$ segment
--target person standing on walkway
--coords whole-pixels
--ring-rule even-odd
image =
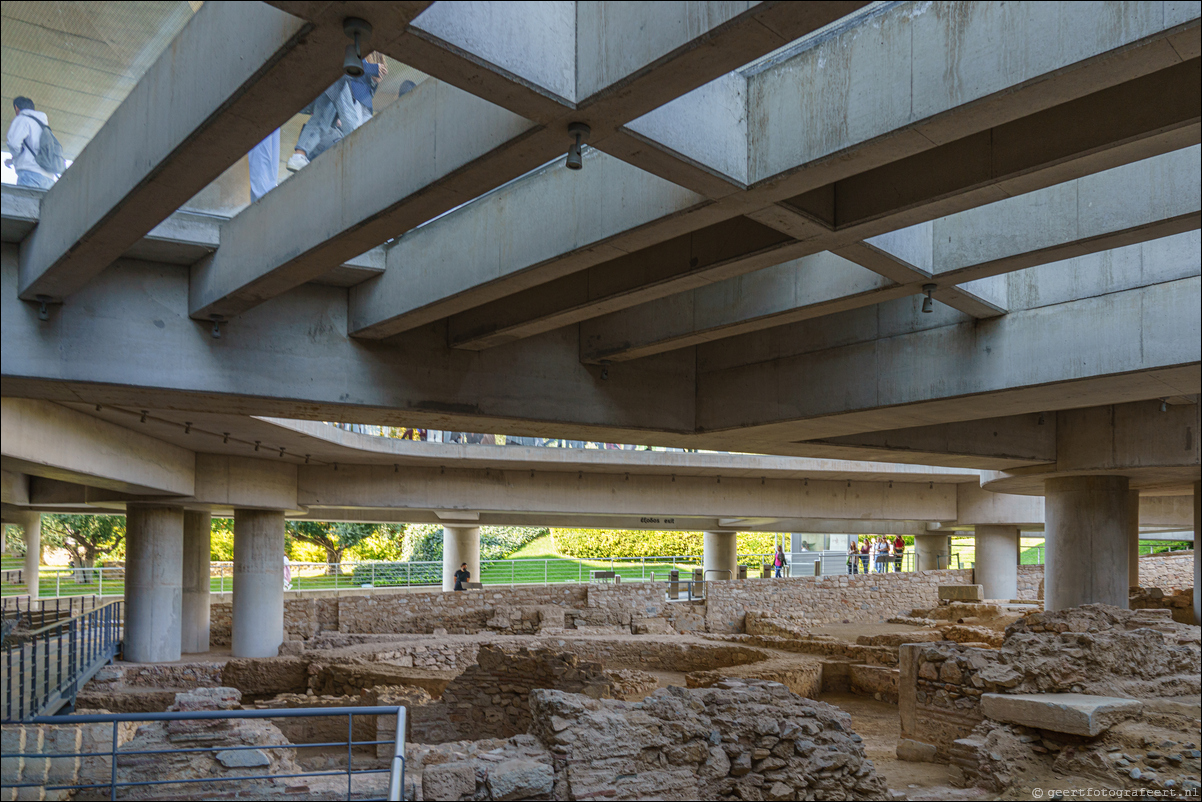
[[[310,163],[310,155],[316,158],[316,148],[335,126],[335,119],[343,138],[360,126],[364,118],[362,105],[354,99],[349,78],[344,76],[329,87],[314,101],[310,118],[302,128],[292,155],[285,166],[291,172],[298,172]]]
[[[866,575],[869,573],[869,556],[871,545],[871,539],[866,537],[860,548],[860,556],[862,573]]]
[[[466,591],[466,584],[470,581],[471,577],[467,562],[462,562],[459,570],[454,573],[454,591]]]
[[[253,148],[248,155],[251,201],[255,202],[277,186],[278,182],[280,155],[280,129],[277,129]]]
[[[848,575],[858,575],[859,571],[859,564],[860,560],[859,551],[856,540],[852,539],[849,544],[847,560]]]
[[[787,560],[783,551],[783,547],[781,544],[777,544],[773,563],[775,571],[773,576],[776,578],[782,578],[782,572],[785,565],[787,565]]]
[[[18,185],[50,190],[56,179],[56,174],[39,163],[38,156],[42,144],[43,132],[50,132],[46,113],[35,110],[34,103],[30,98],[22,96],[14,99],[15,116],[6,134],[6,142],[11,158],[5,162],[17,172]],[[61,147],[57,158],[61,163]],[[60,164],[59,174],[66,166]]]
[[[897,535],[894,540],[893,544],[894,562],[894,571],[898,572],[902,571],[902,566],[905,547],[904,539],[901,535]]]

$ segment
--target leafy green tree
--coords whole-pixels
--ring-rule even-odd
[[[344,551],[372,536],[376,527],[372,524],[338,523],[311,521],[289,521],[286,526],[287,535],[293,539],[313,544],[325,550],[327,563],[341,563]],[[336,569],[331,565],[327,570],[331,575]]]
[[[211,560],[227,562],[233,560],[233,519],[212,517],[210,542],[211,546]]]
[[[123,557],[126,530],[124,517],[112,515],[73,515],[51,514],[42,516],[41,544],[43,548],[61,548],[72,554],[74,565],[80,568],[93,568],[100,557]]]

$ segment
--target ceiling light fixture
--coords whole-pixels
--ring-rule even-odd
[[[925,297],[923,301],[921,311],[924,313],[933,313],[933,304],[932,293],[937,288],[936,284],[931,283],[923,285],[923,292],[925,293]]]
[[[343,69],[346,75],[355,78],[361,77],[365,71],[362,61],[361,38],[365,39],[371,35],[372,27],[367,21],[356,17],[348,17],[343,22],[344,32],[347,36],[353,39],[353,43],[347,45],[345,49]]]
[[[220,325],[224,320],[224,316],[217,314],[212,314],[209,316],[212,323],[211,336],[215,339],[220,339],[221,337]]]
[[[570,135],[575,137],[575,142],[569,146],[566,163],[567,168],[573,170],[579,170],[583,168],[582,155],[582,142],[588,137],[591,132],[590,127],[584,123],[577,122],[569,124],[568,130]]]

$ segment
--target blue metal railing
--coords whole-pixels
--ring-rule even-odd
[[[5,788],[42,788],[45,792],[109,789],[109,799],[116,801],[118,789],[163,786],[163,794],[169,794],[170,787],[187,784],[234,783],[252,781],[341,776],[345,774],[347,780],[346,799],[353,799],[355,776],[389,774],[386,800],[394,802],[404,799],[405,762],[405,734],[407,730],[407,709],[402,706],[357,706],[347,707],[201,711],[121,714],[93,714],[34,717],[30,723],[52,725],[112,724],[112,746],[108,752],[46,752],[5,754],[6,758],[39,759],[108,757],[110,770],[108,782],[82,782],[52,785],[41,783],[11,782],[6,777]],[[297,744],[292,743],[243,746],[217,746],[148,750],[121,750],[119,744],[118,727],[123,722],[160,722],[247,719],[309,718],[347,716],[347,741]],[[170,779],[142,781],[118,781],[118,765],[120,756],[259,750],[347,747],[347,770],[298,772],[286,774],[236,775],[226,776],[212,775],[199,779]],[[391,740],[354,741],[353,723],[356,716],[396,716],[396,736]],[[353,769],[353,748],[357,746],[377,746],[393,744],[393,752],[388,769]]]
[[[72,704],[80,687],[119,652],[121,644],[123,601],[113,601],[31,631],[14,630],[6,635],[0,672],[0,696],[3,700],[3,721],[21,721],[41,714],[55,712],[65,705]]]

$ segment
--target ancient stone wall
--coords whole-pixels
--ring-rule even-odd
[[[449,684],[443,694],[441,701],[457,734],[445,740],[489,738],[505,738],[527,732],[533,723],[528,696],[534,689],[551,689],[580,694],[596,699],[613,697],[615,688],[600,663],[581,659],[574,653],[524,649],[510,653],[494,646],[485,646],[480,649],[477,662]]]
[[[1019,565],[1018,569],[1017,584],[1017,598],[1025,600],[1036,600],[1040,598],[1039,591],[1044,575],[1044,565]]]
[[[1159,588],[1141,588],[1132,592],[1129,598],[1129,609],[1135,610],[1144,609],[1162,609],[1169,610],[1173,620],[1179,623],[1196,625],[1193,608],[1193,599],[1192,588],[1166,592]]]
[[[1101,605],[1088,605],[1063,611],[1032,613],[1008,627],[1004,641],[999,649],[978,648],[949,642],[903,645],[900,652],[899,704],[903,737],[934,745],[940,758],[949,759],[953,740],[967,737],[984,717],[980,709],[981,693],[1078,693],[1129,698],[1149,698],[1194,695],[1202,691],[1202,652],[1198,628],[1173,622],[1168,610],[1129,610]]]
[[[793,619],[815,626],[840,622],[879,621],[895,615],[901,610],[938,604],[938,585],[972,583],[972,571],[967,569],[878,574],[855,576],[839,575],[766,580],[756,579],[707,583],[707,627],[710,632],[743,632],[745,614],[751,610],[760,610],[782,619]]]
[[[325,592],[285,599],[285,641],[305,641],[328,634],[472,634],[491,631],[500,634],[552,634],[565,629],[658,633],[707,631],[739,633],[747,609],[763,610],[780,618],[800,619],[811,625],[844,621],[876,621],[909,607],[935,605],[937,585],[964,584],[971,581],[971,570],[954,570],[848,577],[804,577],[775,580],[756,579],[709,583],[704,604],[667,604],[664,583],[596,583],[545,586],[497,587],[458,593],[435,591],[404,592],[392,590]],[[211,643],[216,646],[229,645],[232,603],[222,596],[211,604]]]
[[[1193,566],[1194,562],[1194,551],[1189,551],[1143,556],[1139,562],[1139,576],[1140,586],[1144,588],[1158,588],[1167,592],[1177,590],[1192,589],[1194,584]]]

